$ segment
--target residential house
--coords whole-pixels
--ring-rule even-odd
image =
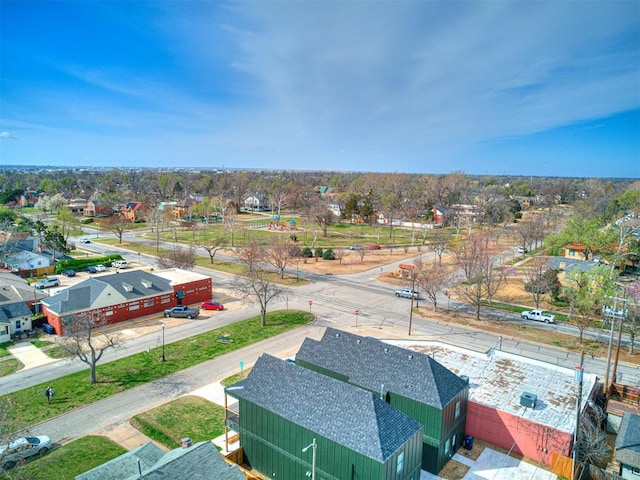
[[[162,449],[151,442],[145,444],[75,477],[75,480],[171,480],[183,478],[188,479],[247,480],[237,466],[228,464],[210,441],[204,441],[190,446],[187,442],[182,448],[178,448],[165,453]]]
[[[20,336],[25,332],[32,330],[32,322],[31,318],[32,312],[24,301],[18,301],[11,303],[5,303],[0,305],[0,343],[9,341],[15,336]]]
[[[243,202],[243,209],[251,212],[272,210],[269,202],[268,195],[264,193],[254,193],[244,197]]]
[[[344,206],[345,205],[343,205],[339,203],[328,203],[327,206],[328,210],[332,212],[334,216],[339,217],[341,217]]]
[[[602,265],[600,262],[589,261],[577,258],[557,257],[550,257],[547,264],[549,269],[555,269],[560,271],[558,278],[563,284],[573,281],[577,275],[589,272]]]
[[[638,480],[640,477],[640,415],[626,412],[623,416],[619,431],[616,437],[615,444],[615,459],[620,465],[619,475],[624,479],[631,480]]]
[[[147,213],[151,209],[147,205],[142,202],[129,202],[120,207],[120,216],[125,219],[132,223],[143,222]]]
[[[188,197],[176,203],[172,211],[172,217],[178,220],[185,218],[191,218],[191,209],[197,202],[191,198]]]
[[[225,389],[225,394],[238,399],[238,403],[227,408],[225,425],[238,432],[245,459],[253,468],[268,478],[295,479],[313,476],[317,478],[385,480],[419,480],[422,451],[422,425],[390,405],[375,394],[347,383],[279,359],[264,353],[257,361],[247,378]]]
[[[97,199],[88,201],[84,209],[84,215],[90,217],[107,217],[113,215],[113,207],[112,205]]]
[[[147,315],[161,312],[178,304],[189,305],[211,299],[211,277],[178,269],[170,269],[152,273],[142,270],[134,270],[91,278],[61,291],[43,301],[43,314],[59,335],[64,335],[63,320],[67,316],[89,312],[96,312],[105,318],[108,324],[114,324]]]
[[[25,191],[20,197],[18,202],[21,207],[32,207],[36,205],[40,198],[40,193],[36,191]]]
[[[588,260],[589,253],[587,247],[579,243],[573,243],[575,244],[568,244],[565,248],[564,258],[575,259]]]
[[[21,251],[17,253],[7,255],[3,261],[5,268],[9,268],[14,272],[23,275],[28,275],[32,274],[37,275],[48,273],[53,273],[54,263],[50,255],[45,255],[41,253],[29,251]]]
[[[87,205],[87,200],[81,197],[73,197],[68,200],[67,206],[72,213],[77,214],[84,214],[84,211]]]
[[[375,393],[392,406],[413,418],[423,426],[422,468],[435,474],[439,472],[463,443],[467,410],[469,383],[429,356],[387,344],[370,337],[363,337],[328,327],[321,340],[306,338],[296,355],[296,364],[313,370]]]
[[[42,290],[36,289],[23,278],[14,274],[5,272],[0,272],[0,306],[17,302],[22,302],[34,313],[39,313],[40,305],[40,301],[44,298],[48,297],[48,293]]]

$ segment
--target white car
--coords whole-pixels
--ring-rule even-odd
[[[413,291],[409,288],[399,290],[395,291],[395,295],[398,297],[406,298],[410,298],[413,296],[414,299],[418,299],[418,292]]]
[[[86,244],[91,243],[90,239],[86,237],[85,237],[80,240],[80,243]]]
[[[0,446],[0,465],[3,470],[11,468],[25,459],[38,455],[42,455],[51,449],[52,445],[51,440],[48,436],[38,436],[36,437],[25,437],[19,438],[7,445]]]
[[[97,272],[103,272],[107,271],[107,269],[104,265],[100,264],[99,265],[95,265],[95,268]]]
[[[128,268],[128,262],[124,260],[116,260],[111,263],[111,266],[117,269],[123,269]]]

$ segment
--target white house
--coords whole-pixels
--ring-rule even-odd
[[[243,208],[248,211],[264,211],[271,210],[268,199],[267,195],[263,193],[255,193],[246,196],[243,201]]]
[[[4,263],[7,268],[11,268],[13,271],[24,270],[32,270],[51,266],[52,260],[49,256],[43,255],[39,253],[26,251],[7,256]]]

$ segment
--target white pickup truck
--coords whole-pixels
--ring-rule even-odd
[[[542,310],[533,310],[529,311],[524,311],[520,314],[523,319],[540,321],[547,323],[555,323],[555,316],[551,314],[543,312]]]

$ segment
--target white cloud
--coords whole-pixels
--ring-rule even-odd
[[[0,133],[0,138],[7,139],[15,139],[16,137],[7,131],[3,131],[1,132]]]

